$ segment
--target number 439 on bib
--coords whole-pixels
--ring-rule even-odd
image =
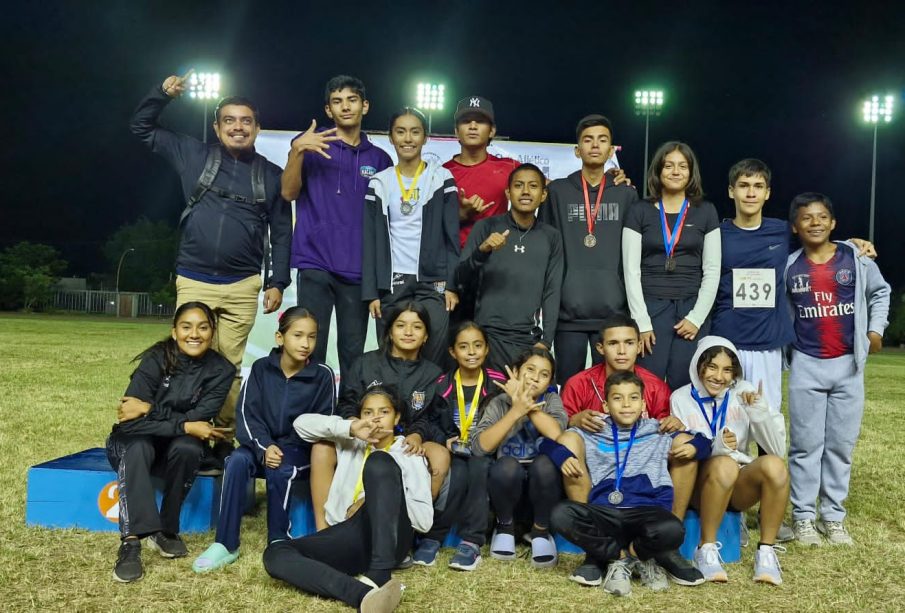
[[[733,295],[733,308],[775,308],[775,271],[771,269],[733,269],[732,291]]]

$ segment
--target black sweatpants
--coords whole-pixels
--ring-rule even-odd
[[[489,506],[487,489],[488,471],[491,459],[485,456],[475,456],[465,457],[453,455],[449,476],[450,481],[446,507],[442,512],[436,515],[431,529],[424,537],[443,542],[452,526],[456,525],[458,536],[463,540],[482,547],[485,543],[489,512]]]
[[[423,357],[446,370],[451,359],[447,350],[449,346],[449,313],[446,309],[445,294],[438,291],[432,283],[419,282],[415,275],[393,273],[393,292],[383,293],[380,299],[381,312],[385,315],[389,309],[410,301],[419,303],[427,310],[430,318],[430,327],[426,344],[422,353]],[[376,331],[378,339],[382,338],[385,326],[383,318],[376,320]]]
[[[317,533],[297,539],[272,542],[264,551],[263,560],[266,571],[273,577],[287,582],[308,593],[338,599],[353,607],[358,607],[370,588],[354,577],[369,570],[390,570],[397,567],[412,547],[413,531],[407,512],[400,468],[388,453],[372,453],[368,458],[363,469],[363,483],[366,494],[364,504],[351,518]]]
[[[562,500],[553,510],[551,518],[552,530],[583,549],[590,560],[603,567],[611,561],[619,558],[621,550],[627,550],[631,543],[639,559],[646,560],[663,552],[678,549],[684,540],[685,530],[682,522],[667,509],[653,506],[630,508],[617,508]]]
[[[600,331],[565,331],[557,328],[554,340],[554,352],[557,364],[556,375],[557,383],[562,387],[567,380],[579,372],[585,369],[588,348],[590,345],[591,351],[592,366],[601,363],[603,358],[596,349],[595,345],[600,341]]]
[[[704,321],[694,340],[689,341],[678,336],[673,327],[686,316],[694,306],[697,299],[696,295],[690,298],[673,300],[650,298],[645,300],[656,340],[653,351],[637,361],[638,365],[651,371],[659,377],[665,378],[671,389],[675,390],[689,383],[689,365],[698,345],[698,340],[710,333],[710,316]]]
[[[107,439],[106,449],[109,462],[117,473],[119,492],[119,525],[122,538],[132,536],[141,537],[161,531],[170,535],[178,534],[180,529],[179,518],[183,502],[193,483],[201,462],[203,443],[195,437],[184,435],[173,438],[112,433]],[[164,479],[165,484],[161,507],[158,513],[151,473]]]
[[[506,524],[514,519],[515,512],[526,491],[533,510],[533,523],[542,528],[548,528],[550,524],[550,515],[553,508],[563,497],[561,474],[549,457],[540,454],[529,464],[522,464],[513,457],[505,456],[495,460],[489,469],[488,486],[490,500],[498,520]]]
[[[368,322],[368,307],[362,300],[360,284],[348,282],[328,272],[317,269],[303,269],[298,271],[296,288],[297,296],[297,305],[306,308],[314,314],[318,323],[317,344],[311,357],[321,362],[326,362],[331,319],[335,306],[337,321],[337,351],[341,378],[346,376],[351,365],[364,351]]]
[[[506,373],[505,366],[512,366],[522,353],[534,346],[535,342],[530,334],[520,334],[516,333],[502,334],[494,330],[486,330],[489,351],[484,367]]]

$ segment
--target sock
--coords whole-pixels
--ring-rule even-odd
[[[501,533],[506,534],[514,535],[514,525],[512,519],[505,521],[498,519],[497,522],[497,532]]]
[[[549,530],[546,528],[539,528],[534,526],[530,534],[531,538],[546,538],[550,536]]]
[[[773,548],[774,544],[772,543],[758,542],[757,547],[759,548],[758,549],[763,546]]]
[[[384,585],[391,579],[391,571],[389,570],[370,569],[363,575],[375,583],[378,587],[382,587]]]

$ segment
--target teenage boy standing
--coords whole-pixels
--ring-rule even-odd
[[[582,161],[582,168],[565,178],[552,181],[549,185],[547,202],[539,210],[539,218],[559,230],[562,236],[564,259],[564,273],[561,303],[554,344],[557,362],[557,381],[561,385],[584,368],[588,345],[594,347],[599,339],[598,332],[604,319],[611,314],[626,311],[626,302],[621,262],[621,236],[623,221],[628,206],[638,200],[636,190],[627,184],[616,185],[614,175],[605,173],[605,165],[614,152],[611,122],[604,115],[592,114],[581,119],[577,125],[575,155]],[[592,363],[601,363],[602,355],[592,351]]]
[[[547,195],[545,175],[534,164],[522,164],[511,173],[506,194],[513,204],[510,212],[479,221],[470,234],[457,270],[458,285],[476,294],[475,321],[486,331],[490,350],[487,363],[490,368],[502,371],[506,365],[512,365],[519,354],[534,345],[541,345],[548,350],[552,344],[559,310],[563,263],[561,238],[556,230],[536,219],[535,213]],[[543,326],[539,325],[541,309],[543,313]]]
[[[888,323],[890,289],[873,260],[857,255],[857,249],[851,242],[832,242],[829,237],[836,224],[832,203],[826,195],[804,192],[793,199],[790,210],[793,232],[799,236],[803,247],[789,256],[785,272],[785,287],[788,304],[794,315],[795,342],[791,345],[789,391],[791,498],[794,536],[803,544],[818,546],[822,544],[821,533],[834,545],[852,545],[852,539],[844,525],[846,511],[843,504],[848,496],[853,451],[859,433],[864,407],[864,369],[868,354],[881,350],[883,333]],[[814,525],[819,510],[820,520]]]
[[[341,75],[329,80],[325,88],[325,114],[336,123],[333,128],[318,131],[314,119],[308,130],[294,138],[282,177],[282,196],[288,200],[296,200],[296,222],[292,244],[291,266],[298,269],[297,284],[298,303],[314,313],[319,323],[316,349],[312,358],[325,362],[333,308],[337,316],[337,350],[341,377],[345,376],[352,362],[363,353],[368,321],[368,308],[361,295],[362,236],[364,199],[370,177],[392,165],[390,155],[370,142],[361,129],[363,117],[370,110],[364,85],[358,78]]]

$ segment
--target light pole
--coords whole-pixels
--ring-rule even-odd
[[[648,195],[646,174],[648,165],[649,135],[649,121],[651,115],[659,116],[663,105],[664,94],[662,90],[636,90],[634,95],[635,99],[635,111],[636,115],[644,115],[645,121],[644,160],[643,172],[645,173],[643,180],[643,198]]]
[[[193,99],[200,100],[203,104],[203,143],[207,145],[208,126],[207,119],[208,105],[211,100],[217,100],[220,95],[220,83],[221,77],[219,73],[198,73],[192,72],[189,78],[189,96]]]
[[[886,95],[881,104],[879,95],[874,95],[868,100],[863,102],[863,118],[866,123],[873,125],[872,171],[871,178],[869,223],[869,241],[874,243],[875,196],[877,153],[877,136],[879,123],[891,123],[894,101],[893,95]]]
[[[134,248],[127,248],[122,254],[119,261],[117,269],[116,278],[115,291],[116,289],[116,317],[120,317],[120,292],[119,288],[120,274],[124,258],[125,258],[128,253],[136,251]]]
[[[428,119],[428,134],[432,133],[432,111],[437,110],[443,110],[444,106],[445,88],[445,84],[435,84],[419,82],[417,86],[417,99],[416,108],[427,111]]]

